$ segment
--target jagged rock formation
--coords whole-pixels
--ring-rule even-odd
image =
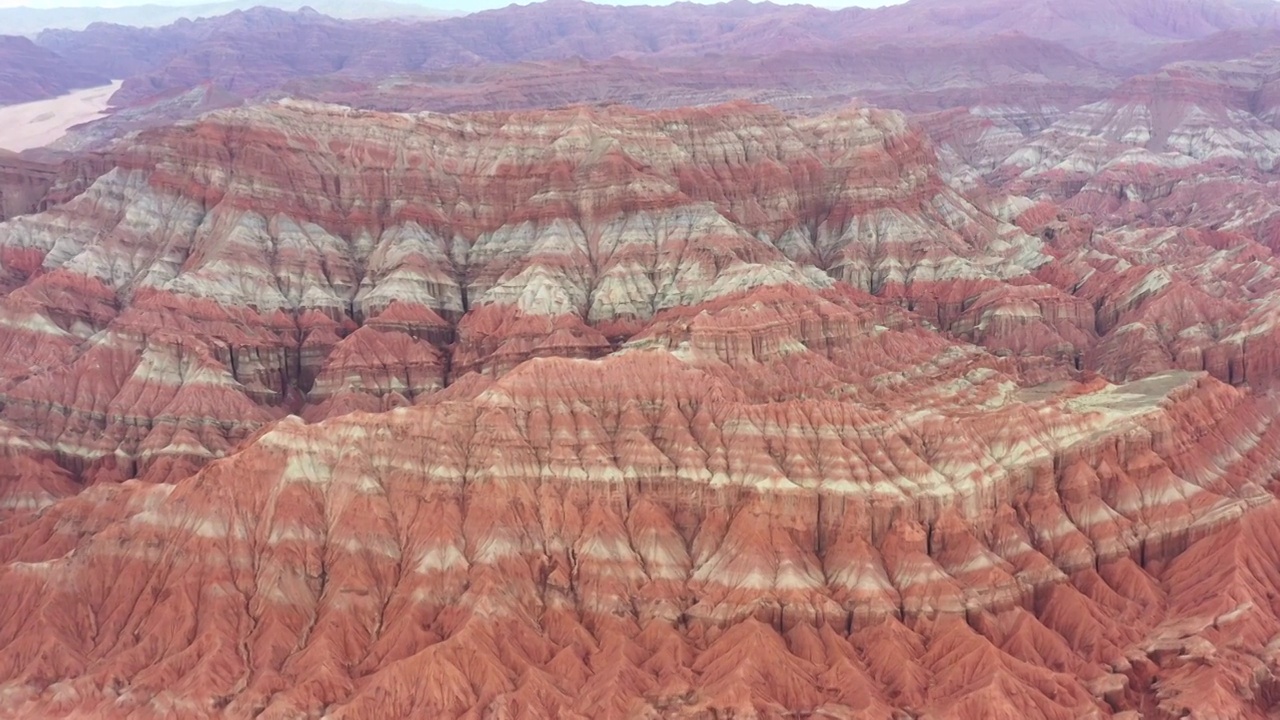
[[[645,328],[662,310],[697,304],[764,284],[829,288],[837,278],[941,316],[931,283],[956,272],[979,284],[1026,277],[1046,259],[1040,241],[976,208],[942,182],[920,137],[893,114],[865,110],[818,121],[795,121],[775,111],[741,106],[689,113],[597,115],[576,110],[547,115],[394,116],[288,103],[266,108],[223,112],[195,125],[152,133],[79,197],[47,213],[19,218],[0,229],[6,287],[4,417],[54,447],[61,464],[78,477],[170,475],[169,455],[196,460],[224,453],[258,424],[289,410],[323,417],[323,408],[380,407],[412,401],[469,372],[502,374],[532,356],[598,357]],[[770,184],[739,182],[765,172]]]
[[[5,717],[784,717],[1181,717],[1187,711],[1265,718],[1280,674],[1269,644],[1278,631],[1275,484],[1280,467],[1276,396],[1280,263],[1246,232],[1108,228],[1049,203],[1011,197],[950,176],[993,135],[957,115],[941,164],[924,132],[898,113],[861,109],[808,119],[745,103],[695,110],[392,115],[297,101],[215,112],[201,121],[143,133],[65,204],[0,225],[0,588],[0,714]]]
[[[43,46],[127,81],[111,118],[79,131],[62,149],[102,147],[132,128],[154,127],[98,153],[47,163],[0,157],[0,713],[0,718],[1173,718],[1271,718],[1280,694],[1280,508],[1273,498],[1280,473],[1280,292],[1277,99],[1274,4],[1127,0],[1088,3],[918,0],[873,12],[752,5],[610,8],[558,1],[428,24],[339,22],[313,13],[258,11],[150,30],[106,26],[42,36]],[[396,110],[490,109],[472,114],[396,114],[295,100],[244,102],[282,94]],[[602,101],[644,106],[515,111],[510,108]],[[864,108],[855,95],[908,109],[914,116]],[[743,97],[770,103],[670,109]]]
[[[838,717],[1111,717],[1135,710],[1147,717],[1176,717],[1191,707],[1261,718],[1272,691],[1273,661],[1256,653],[1276,629],[1276,504],[1262,487],[1280,472],[1275,407],[1198,373],[1165,373],[1119,387],[1102,381],[1027,385],[990,354],[923,334],[882,328],[863,307],[793,288],[761,288],[662,320],[623,352],[603,360],[534,359],[493,382],[464,383],[419,407],[345,416],[312,426],[292,417],[275,424],[236,454],[181,483],[105,485],[4,525],[2,580],[23,614],[0,616],[1,712],[24,716],[332,717],[614,717],[778,716],[796,712]]]
[[[919,120],[937,146],[944,173],[955,187],[979,193],[997,190],[1053,203],[1074,219],[1078,236],[1083,222],[1098,232],[1122,231],[1163,255],[1175,272],[1186,262],[1167,249],[1181,246],[1189,230],[1194,230],[1211,251],[1233,248],[1247,255],[1256,252],[1267,258],[1280,247],[1280,206],[1276,204],[1280,134],[1275,100],[1280,74],[1280,55],[1270,51],[1252,57],[1222,62],[1178,62],[1153,74],[1129,79],[1106,100],[1082,106],[1029,134],[1003,114],[980,108],[937,113]],[[1216,296],[1196,301],[1214,303],[1227,299],[1240,285],[1214,284]],[[1212,279],[1197,271],[1187,280],[1196,286]],[[1043,218],[1058,213],[1046,207]]]
[[[114,167],[114,157],[104,154],[88,154],[73,156],[63,159],[41,159],[0,150],[0,221],[45,210],[78,195],[99,176]]]
[[[1048,363],[1130,381],[1166,369],[1204,370],[1225,382],[1268,387],[1275,375],[1277,264],[1264,249],[1240,236],[1218,233],[1114,233],[1077,245],[1068,232],[1046,243],[1058,218],[1041,205],[970,201],[943,181],[927,143],[896,114],[863,110],[809,121],[742,104],[701,111],[400,116],[294,103],[218,113],[196,124],[150,133],[78,197],[53,210],[0,225],[0,261],[7,289],[0,340],[6,348],[0,416],[45,445],[61,467],[83,482],[129,477],[169,479],[232,448],[261,424],[293,411],[313,420],[356,409],[381,410],[417,402],[470,373],[502,375],[532,357],[602,357],[645,330],[663,311],[701,305],[754,287],[785,285],[821,291],[839,283],[906,308],[917,320],[1032,367]]]

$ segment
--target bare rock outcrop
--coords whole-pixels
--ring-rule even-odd
[[[1280,261],[1249,226],[1218,228],[1132,223],[1067,202],[1015,196],[994,182],[1010,165],[973,163],[1014,145],[1010,119],[944,112],[916,126],[898,113],[862,108],[806,118],[747,103],[668,111],[590,108],[448,115],[384,113],[289,101],[215,112],[198,121],[141,133],[57,206],[0,224],[0,671],[0,717],[241,718],[707,717],[1170,718],[1193,714],[1267,718],[1280,674],[1271,645],[1280,629],[1279,423]]]

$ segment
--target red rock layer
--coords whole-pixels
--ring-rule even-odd
[[[261,423],[292,411],[314,420],[357,409],[375,411],[423,401],[436,390],[471,372],[501,374],[535,357],[599,358],[646,329],[665,308],[696,307],[757,287],[786,285],[821,290],[840,282],[907,308],[921,320],[1018,362],[1029,378],[1049,379],[1060,367],[1098,371],[1119,382],[1170,369],[1203,370],[1226,382],[1268,387],[1275,376],[1277,262],[1263,249],[1234,234],[1189,232],[1073,235],[1051,208],[979,195],[977,206],[945,181],[930,146],[895,114],[862,110],[801,121],[753,105],[654,113],[575,109],[546,114],[404,116],[288,103],[216,114],[197,124],[152,132],[74,201],[0,227],[0,255],[5,277],[1,416],[51,447],[65,468],[83,480],[128,477],[171,478],[229,450]],[[725,362],[759,349],[735,345]],[[129,383],[152,388],[145,404]],[[971,147],[993,141],[980,127]],[[174,393],[201,398],[168,406]],[[962,135],[946,136],[950,153]]]
[[[1172,717],[1209,699],[1240,717],[1265,717],[1274,670],[1259,653],[1276,631],[1274,536],[1280,516],[1264,485],[1280,470],[1275,408],[1201,375],[1170,373],[1120,387],[1102,383],[1021,387],[987,354],[838,322],[838,301],[763,294],[741,299],[775,306],[786,322],[755,321],[726,307],[716,319],[678,319],[640,346],[601,361],[533,359],[472,397],[306,425],[295,418],[280,421],[236,454],[175,485],[107,485],[0,525],[0,578],[11,601],[0,614],[0,713],[10,716],[213,717],[773,717],[808,713],[837,717],[1113,717]],[[843,399],[821,389],[761,403],[744,379],[780,369],[779,350],[795,369],[871,376]],[[721,338],[754,337],[757,353],[726,368],[722,344],[697,340],[717,331]],[[896,373],[864,369],[861,356],[892,358],[913,346],[920,355]],[[653,348],[660,335],[678,351]]]
[[[289,102],[215,113],[200,122],[147,133],[81,194],[51,210],[0,224],[0,588],[0,717],[861,717],[1018,718],[1267,716],[1276,694],[1276,502],[1280,439],[1276,418],[1277,263],[1267,246],[1241,231],[1110,227],[1044,202],[1004,196],[964,169],[1014,121],[929,120],[944,157],[897,113],[857,109],[809,120],[743,104],[696,110],[394,115]]]
[[[1039,240],[977,208],[941,180],[928,145],[895,114],[862,109],[810,121],[747,105],[660,113],[569,110],[548,114],[413,116],[366,113],[329,106],[288,103],[215,114],[200,123],[147,134],[82,194],[54,209],[0,226],[4,287],[0,340],[8,350],[0,378],[0,415],[50,445],[70,472],[85,480],[122,477],[177,478],[179,470],[224,454],[262,422],[296,410],[312,420],[356,409],[381,410],[424,400],[441,387],[470,373],[501,375],[531,357],[601,357],[646,328],[662,310],[699,305],[759,287],[790,286],[822,290],[842,281],[907,306],[936,324],[954,325],[969,294],[1031,280],[1031,270],[1048,260]]]
[[[830,11],[806,6],[698,5],[623,7],[559,0],[434,21],[343,22],[305,9],[295,13],[261,8],[157,28],[136,28],[100,23],[81,31],[50,30],[39,35],[41,45],[66,57],[72,66],[125,79],[113,116],[80,128],[58,144],[63,149],[94,148],[140,128],[158,126],[254,98],[292,96],[384,110],[461,111],[563,106],[572,103],[619,103],[643,107],[678,107],[748,99],[795,112],[818,113],[846,107],[854,98],[914,113],[969,107],[1006,117],[1024,133],[1037,132],[1081,105],[1102,100],[1125,78],[1182,59],[1237,59],[1270,47],[1280,24],[1275,11],[1250,0],[1163,0],[1106,0],[1081,4],[1067,0],[970,0],[916,0],[908,6]]]
[[[1030,345],[1076,353],[1076,364],[1116,379],[1136,378],[1164,368],[1203,369],[1230,383],[1271,387],[1276,359],[1275,254],[1280,213],[1275,201],[1278,142],[1269,96],[1278,76],[1274,52],[1247,59],[1213,63],[1181,63],[1126,83],[1110,100],[1081,107],[1024,140],[1008,130],[1008,118],[989,117],[980,109],[939,114],[923,119],[951,183],[988,198],[984,204],[1045,240],[1056,261],[1040,266],[1035,276],[1062,293],[1046,327],[1032,333],[1001,330],[995,338],[984,337],[981,319],[974,318],[966,335],[994,349],[1018,353]],[[1044,316],[1045,290],[1027,288],[1023,316]],[[1005,199],[1000,193],[1024,194],[1045,202]]]

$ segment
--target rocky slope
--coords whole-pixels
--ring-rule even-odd
[[[0,621],[3,712],[11,716],[190,717],[785,717],[1115,717],[1177,717],[1212,706],[1237,717],[1262,717],[1273,689],[1274,660],[1261,648],[1276,631],[1276,505],[1258,484],[1278,472],[1274,409],[1201,375],[1169,373],[1119,387],[1101,383],[1022,387],[985,354],[857,325],[858,313],[793,292],[737,298],[685,341],[687,319],[655,328],[643,344],[604,360],[542,359],[424,406],[306,425],[296,418],[280,421],[235,455],[176,485],[104,485],[4,526],[7,559],[0,572],[18,611]],[[747,379],[779,375],[777,354],[722,360],[726,338],[760,333],[759,317],[741,311],[763,303],[852,323],[845,337],[806,336],[803,321],[773,331],[788,368],[845,379],[873,371],[843,398],[813,391],[760,403]],[[919,369],[878,374],[862,358],[913,358]]]
[[[15,35],[34,36],[51,29],[82,30],[94,24],[110,24],[134,27],[154,27],[168,25],[184,20],[214,17],[258,7],[270,7],[295,11],[306,7],[336,18],[353,19],[398,18],[436,18],[450,15],[420,3],[389,0],[366,0],[356,5],[340,0],[211,0],[169,5],[151,4],[141,2],[111,6],[11,7],[0,8],[0,23]]]
[[[1129,79],[1106,100],[1081,106],[1034,133],[1024,133],[1007,114],[980,108],[934,115],[921,121],[940,148],[947,176],[961,187],[985,186],[1058,203],[1103,228],[1191,228],[1236,233],[1276,250],[1280,213],[1275,200],[1280,158],[1280,134],[1276,101],[1280,78],[1280,54],[1271,51],[1248,58],[1221,62],[1177,62],[1156,73]]]
[[[403,115],[293,101],[218,111],[197,122],[146,132],[57,190],[74,198],[0,225],[0,585],[11,602],[0,604],[0,717],[932,717],[945,718],[1266,717],[1277,691],[1277,511],[1280,266],[1267,244],[1245,230],[1127,226],[990,189],[972,164],[998,135],[973,112],[911,126],[900,113],[855,108],[811,119],[745,103],[671,112],[610,109]]]
[[[48,153],[25,153],[20,155],[0,150],[0,221],[45,210],[77,196],[97,178],[115,166],[115,156],[101,153],[87,153],[66,157]]]
[[[424,71],[494,62],[580,57],[599,60],[621,53],[674,53],[684,55],[746,48],[780,25],[834,38],[845,25],[838,19],[857,15],[857,10],[836,13],[803,6],[754,5],[746,3],[705,6],[621,7],[564,0],[509,8],[438,21],[340,21],[307,9],[295,13],[263,7],[154,29],[101,24],[79,31],[49,30],[38,37],[39,44],[85,67],[97,67],[127,81],[118,98],[125,104],[187,90],[204,82],[246,96],[273,87],[290,78],[332,75],[373,78],[404,71]]]
[[[109,84],[110,80],[108,76],[94,69],[93,65],[71,62],[23,37],[0,34],[0,105],[5,105],[39,100],[66,94],[72,90]]]
[[[645,328],[657,313],[765,285],[796,285],[821,291],[839,281],[916,306],[934,320],[950,322],[960,309],[938,305],[938,281],[994,286],[1023,277],[1048,259],[1039,240],[975,207],[944,184],[921,137],[894,114],[863,110],[820,120],[795,120],[763,107],[733,106],[698,112],[597,114],[579,109],[544,115],[396,116],[293,103],[216,114],[199,123],[149,134],[83,194],[57,209],[0,226],[8,324],[4,416],[51,446],[69,471],[86,480],[98,474],[172,474],[154,455],[199,459],[220,455],[259,425],[289,409],[310,417],[408,402],[470,372],[500,374],[538,355],[599,357]],[[349,365],[371,352],[395,361],[359,372]],[[198,419],[185,435],[184,403]]]

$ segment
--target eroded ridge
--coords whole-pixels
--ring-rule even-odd
[[[670,717],[1172,718],[1209,707],[1233,717],[1265,718],[1275,693],[1280,514],[1272,498],[1280,461],[1273,361],[1277,265],[1264,245],[1238,232],[1098,229],[1052,204],[963,189],[945,178],[929,141],[898,114],[860,109],[812,120],[745,105],[667,112],[574,109],[540,114],[394,115],[291,102],[216,113],[196,123],[148,133],[82,194],[57,208],[0,225],[0,588],[0,716],[161,718]]]
[[[354,410],[379,411],[418,403],[469,375],[500,376],[531,357],[601,358],[659,325],[760,287],[841,295],[891,327],[938,331],[1014,359],[1029,379],[1049,380],[1066,368],[1097,371],[1116,383],[1171,369],[1203,370],[1228,383],[1267,387],[1275,374],[1277,266],[1269,251],[1241,233],[1198,231],[1092,231],[1049,204],[957,190],[944,177],[928,139],[896,113],[861,109],[809,120],[745,104],[666,112],[580,109],[448,116],[373,113],[307,103],[286,102],[213,114],[196,123],[145,133],[79,196],[49,211],[0,224],[0,404],[0,429],[10,454],[21,455],[51,499],[80,484],[129,478],[176,480],[226,453],[265,424],[294,412],[312,422]]]
[[[1280,520],[1269,492],[1254,481],[1278,473],[1275,409],[1200,373],[1169,373],[1126,385],[1062,383],[1022,388],[989,363],[944,351],[906,387],[927,386],[908,408],[874,400],[799,398],[760,403],[731,379],[768,368],[768,358],[728,367],[708,348],[685,342],[679,352],[638,348],[604,360],[534,359],[495,382],[422,407],[347,415],[311,426],[294,417],[276,423],[239,452],[175,486],[137,482],[103,486],[3,525],[6,556],[0,575],[15,610],[0,617],[0,712],[34,715],[336,717],[601,717],[730,715],[776,717],[792,711],[835,717],[893,717],[895,709],[932,716],[1106,717],[1123,710],[1170,716],[1211,693],[1248,718],[1264,709],[1273,665],[1263,646],[1276,631],[1274,534]],[[889,344],[888,330],[863,342]]]

